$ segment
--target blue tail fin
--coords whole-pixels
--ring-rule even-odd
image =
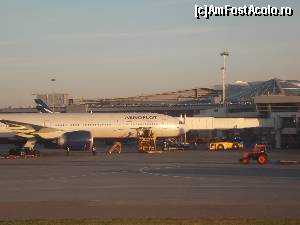
[[[45,102],[40,99],[34,99],[34,100],[36,104],[36,108],[39,112],[44,113],[53,113],[53,112],[48,106]]]

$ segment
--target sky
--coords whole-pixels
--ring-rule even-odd
[[[300,1],[271,1],[243,0],[226,1],[200,0],[112,0],[0,0],[0,107],[33,105],[33,94],[58,92],[69,93],[72,97],[103,98],[129,96],[200,87],[206,87],[221,83],[221,68],[223,61],[219,53],[225,49],[229,51],[227,78],[227,82],[266,80],[276,77],[282,79],[300,79],[300,19],[299,15]],[[195,4],[200,5],[211,4],[222,6],[229,4],[236,6],[251,4],[258,6],[291,6],[295,14],[291,17],[214,17],[208,20],[195,20],[194,15]],[[56,82],[50,82],[53,77]]]

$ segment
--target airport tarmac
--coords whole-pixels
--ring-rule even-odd
[[[280,165],[275,162],[281,159],[295,159],[300,160],[300,150],[286,150],[270,152],[270,163],[260,167],[256,162],[252,162],[247,166],[240,164],[239,159],[243,152],[209,152],[205,149],[181,152],[169,152],[161,154],[145,154],[135,153],[132,146],[124,149],[123,153],[119,155],[108,155],[103,153],[104,148],[95,156],[82,152],[73,152],[68,158],[62,150],[42,150],[40,158],[36,159],[0,160],[0,219],[35,218],[116,218],[124,217],[181,218],[209,217],[226,218],[230,217],[269,218],[299,218],[300,196],[300,165]]]

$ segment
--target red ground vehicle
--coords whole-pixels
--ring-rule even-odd
[[[247,165],[249,162],[249,160],[257,160],[257,161],[260,165],[264,165],[266,162],[267,164],[268,156],[266,152],[268,147],[266,144],[255,144],[255,145],[252,152],[245,152],[243,153],[243,157],[240,161],[244,164]]]

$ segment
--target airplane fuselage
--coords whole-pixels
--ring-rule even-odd
[[[151,128],[158,138],[175,137],[184,134],[186,131],[186,127],[182,124],[178,118],[160,114],[150,113],[117,113],[99,114],[77,113],[45,114],[29,113],[27,114],[0,114],[0,120],[7,120],[47,128],[53,128],[57,130],[57,132],[51,132],[51,134],[44,133],[41,137],[48,139],[60,137],[64,132],[79,131],[89,131],[95,139],[116,138],[116,139],[127,138],[135,138],[137,135],[137,130],[142,127]],[[0,137],[11,136],[15,134],[13,130],[6,125],[2,124],[0,126]]]

